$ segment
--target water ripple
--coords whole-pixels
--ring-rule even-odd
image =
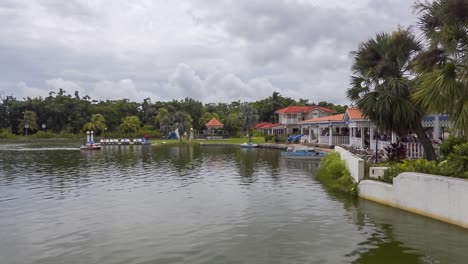
[[[466,231],[404,212],[364,201],[357,202],[326,191],[313,177],[318,162],[282,160],[278,151],[262,150],[243,151],[238,148],[183,146],[144,147],[140,146],[111,146],[96,152],[71,151],[71,145],[45,147],[35,143],[6,146],[0,145],[0,236],[9,238],[0,242],[0,254],[6,263],[333,263],[379,263],[390,254],[399,263],[417,262],[424,263],[462,263],[468,256],[464,247],[468,241],[468,235]]]

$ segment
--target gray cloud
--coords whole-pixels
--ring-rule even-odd
[[[19,97],[34,96],[42,91],[45,96],[50,89],[63,88],[72,94],[74,89],[98,99],[116,99],[120,97],[138,100],[148,97],[157,100],[181,99],[188,96],[207,102],[241,100],[251,101],[263,98],[275,91],[294,98],[305,98],[315,101],[327,100],[337,103],[347,103],[344,94],[349,82],[351,58],[348,53],[357,48],[358,44],[379,32],[395,30],[398,25],[407,26],[415,22],[411,9],[412,1],[398,0],[361,0],[357,1],[293,0],[237,0],[133,1],[37,0],[0,1],[0,52],[2,76],[0,80],[0,91],[4,94],[13,94]]]

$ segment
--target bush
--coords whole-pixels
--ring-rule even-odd
[[[391,143],[391,144],[385,147],[384,149],[387,153],[388,161],[391,162],[399,162],[404,159],[406,158],[406,153],[407,149],[406,148],[403,144],[397,143]]]
[[[79,137],[79,135],[67,133],[65,132],[58,134],[50,132],[38,131],[37,133],[30,136],[31,138],[38,139],[58,138],[66,138],[75,137]]]
[[[287,136],[285,135],[279,135],[278,138],[278,142],[282,143],[280,142],[286,142],[287,140]]]
[[[341,158],[339,153],[335,152],[331,153],[324,157],[317,172],[316,177],[318,181],[319,181],[332,191],[335,191],[352,195],[357,197],[358,190],[357,185],[352,178],[348,170],[345,165],[345,162]]]
[[[441,170],[435,161],[429,161],[425,159],[419,159],[415,160],[404,160],[400,163],[392,165],[389,169],[385,171],[382,180],[386,182],[393,183],[393,178],[404,172],[417,172],[424,173],[428,174],[441,175]]]
[[[454,146],[459,145],[464,143],[468,143],[468,138],[466,137],[455,137],[452,135],[450,135],[448,139],[444,140],[442,144],[440,146],[440,153],[441,153],[443,157],[447,158],[450,154],[454,152]]]
[[[446,161],[441,162],[440,167],[441,173],[444,175],[458,177],[468,178],[468,142],[463,144],[453,146],[453,153],[449,154]]]
[[[0,139],[12,139],[16,137],[18,137],[12,133],[11,130],[12,129],[0,129]]]
[[[267,134],[264,136],[265,142],[275,141],[274,140],[274,135],[271,135]]]

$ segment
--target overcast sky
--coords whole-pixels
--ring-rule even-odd
[[[149,97],[153,100],[169,100],[189,97],[206,102],[255,101],[269,96],[275,91],[294,99],[304,98],[316,102],[324,100],[340,104],[348,104],[345,94],[350,78],[351,51],[355,50],[359,43],[381,32],[394,30],[400,25],[405,27],[414,24],[415,18],[412,8],[413,0],[180,0],[176,1],[138,0],[0,0],[0,95],[13,95],[19,98],[30,96],[47,96],[49,91],[62,88],[72,95],[76,89],[81,96],[88,95],[95,99],[113,99],[128,98],[137,102]]]

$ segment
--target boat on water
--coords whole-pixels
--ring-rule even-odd
[[[102,147],[98,144],[93,143],[95,142],[87,142],[79,148],[81,149],[79,150],[100,150],[101,148]]]
[[[245,142],[239,145],[241,146],[239,147],[244,148],[254,148],[258,147],[258,145],[252,142]]]
[[[100,144],[94,142],[94,132],[92,131],[86,131],[86,140],[84,143],[80,148],[80,150],[100,150],[101,148]]]
[[[151,143],[149,139],[143,138],[136,138],[131,140],[127,138],[123,138],[125,139],[100,139],[100,144],[103,145],[150,145]]]
[[[300,146],[292,146],[287,148],[287,151],[283,152],[281,152],[281,156],[292,159],[319,159],[323,158],[326,154],[326,153],[319,151],[318,151],[313,148],[306,147]]]

